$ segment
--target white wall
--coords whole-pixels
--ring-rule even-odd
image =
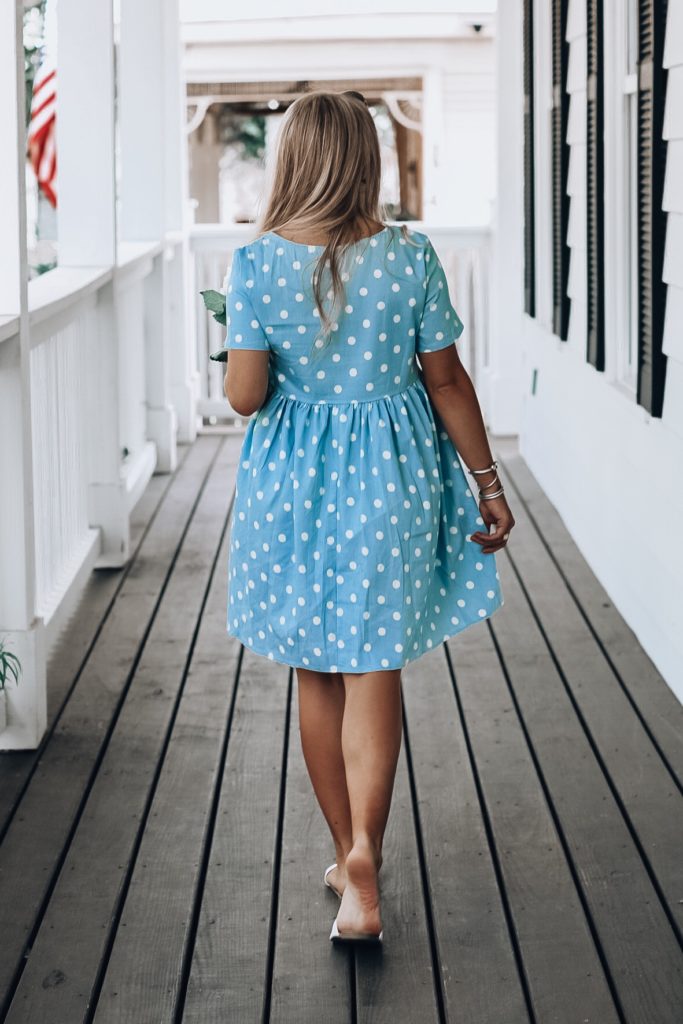
[[[473,22],[491,25],[491,16],[443,14],[373,14],[369,4],[364,17],[335,13],[325,17],[295,17],[246,20],[199,21],[186,4],[188,19],[182,30],[185,45],[184,76],[189,83],[320,80],[422,76],[424,84],[424,221],[463,228],[489,225],[495,193],[495,46],[491,28],[477,34],[470,27]]]
[[[670,69],[664,132],[669,141],[665,207],[669,211],[665,271],[668,289],[665,349],[669,356],[663,417],[651,418],[620,381],[615,330],[608,330],[606,370],[601,374],[586,362],[585,111],[586,28],[584,3],[570,0],[568,35],[570,42],[570,234],[571,252],[570,275],[571,310],[569,340],[561,343],[544,322],[522,315],[523,381],[521,451],[603,585],[674,692],[683,700],[683,553],[679,525],[683,516],[683,233],[683,5],[670,3],[665,60]],[[608,267],[606,308],[627,301],[610,283],[615,280]],[[531,394],[532,372],[537,371],[536,394]],[[618,259],[607,247],[607,259]]]

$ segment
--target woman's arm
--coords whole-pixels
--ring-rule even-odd
[[[437,351],[418,353],[422,378],[431,401],[455,447],[470,470],[490,466],[494,462],[477,396],[470,378],[459,358],[455,343]],[[484,553],[497,551],[504,546],[515,521],[504,495],[490,500],[481,499],[478,504],[486,526],[495,526],[493,533],[478,531],[471,534],[471,539],[480,544]],[[493,494],[500,486],[495,481],[495,471],[476,475],[478,487]]]
[[[224,392],[235,412],[242,416],[248,416],[260,409],[266,398],[269,380],[268,373],[269,352],[264,350],[231,348],[229,355],[224,382]]]

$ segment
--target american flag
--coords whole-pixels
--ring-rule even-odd
[[[29,157],[39,185],[53,207],[57,206],[56,159],[56,67],[52,59],[46,56],[43,60],[36,74],[33,84],[30,119],[27,141]]]

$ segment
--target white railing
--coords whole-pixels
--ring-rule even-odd
[[[53,332],[30,352],[30,366],[36,589],[36,613],[46,622],[50,621],[63,596],[84,563],[91,563],[99,548],[99,532],[90,528],[88,515],[87,386],[88,341],[94,338],[97,324],[93,296],[75,305],[73,320]]]
[[[193,226],[190,233],[193,273],[190,279],[193,293],[188,299],[188,305],[196,310],[196,362],[199,378],[198,413],[206,419],[228,419],[240,426],[244,421],[232,411],[223,391],[224,364],[208,360],[209,353],[222,347],[226,331],[206,312],[200,291],[209,288],[221,290],[234,249],[254,237],[253,225],[228,226],[217,224],[199,224]],[[458,344],[462,360],[477,386],[489,362],[489,338],[490,234],[488,229],[462,229],[411,222],[410,226],[429,235],[444,264],[454,305],[466,327]]]
[[[175,469],[178,418],[168,396],[173,385],[185,408],[185,432],[192,421],[186,392],[192,388],[187,372],[174,369],[184,361],[175,353],[179,344],[189,348],[185,324],[168,329],[175,311],[185,305],[171,289],[185,281],[186,249],[181,238],[164,242],[120,244],[117,265],[106,268],[57,268],[30,282],[28,317],[0,317],[0,430],[6,474],[6,498],[0,510],[0,630],[24,664],[26,683],[12,690],[5,727],[0,727],[0,749],[35,747],[45,727],[45,663],[93,568],[123,566],[130,555],[130,514],[153,472]],[[25,621],[40,640],[30,641]]]

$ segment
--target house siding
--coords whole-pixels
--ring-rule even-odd
[[[583,0],[570,0],[567,34],[570,50],[567,88],[570,95],[568,130],[570,157],[567,189],[570,197],[568,240],[571,252],[568,289],[571,300],[568,340],[563,342],[530,316],[523,316],[522,343],[526,380],[521,417],[519,448],[607,592],[677,696],[683,701],[683,547],[677,526],[683,512],[683,255],[683,4],[669,4],[664,63],[669,70],[663,134],[668,141],[667,164],[663,205],[668,215],[663,279],[668,283],[664,343],[668,364],[662,417],[651,417],[616,380],[615,354],[608,335],[605,372],[598,371],[586,361],[586,18]],[[530,393],[533,370],[537,371],[535,394]],[[621,297],[611,295],[605,309]]]

